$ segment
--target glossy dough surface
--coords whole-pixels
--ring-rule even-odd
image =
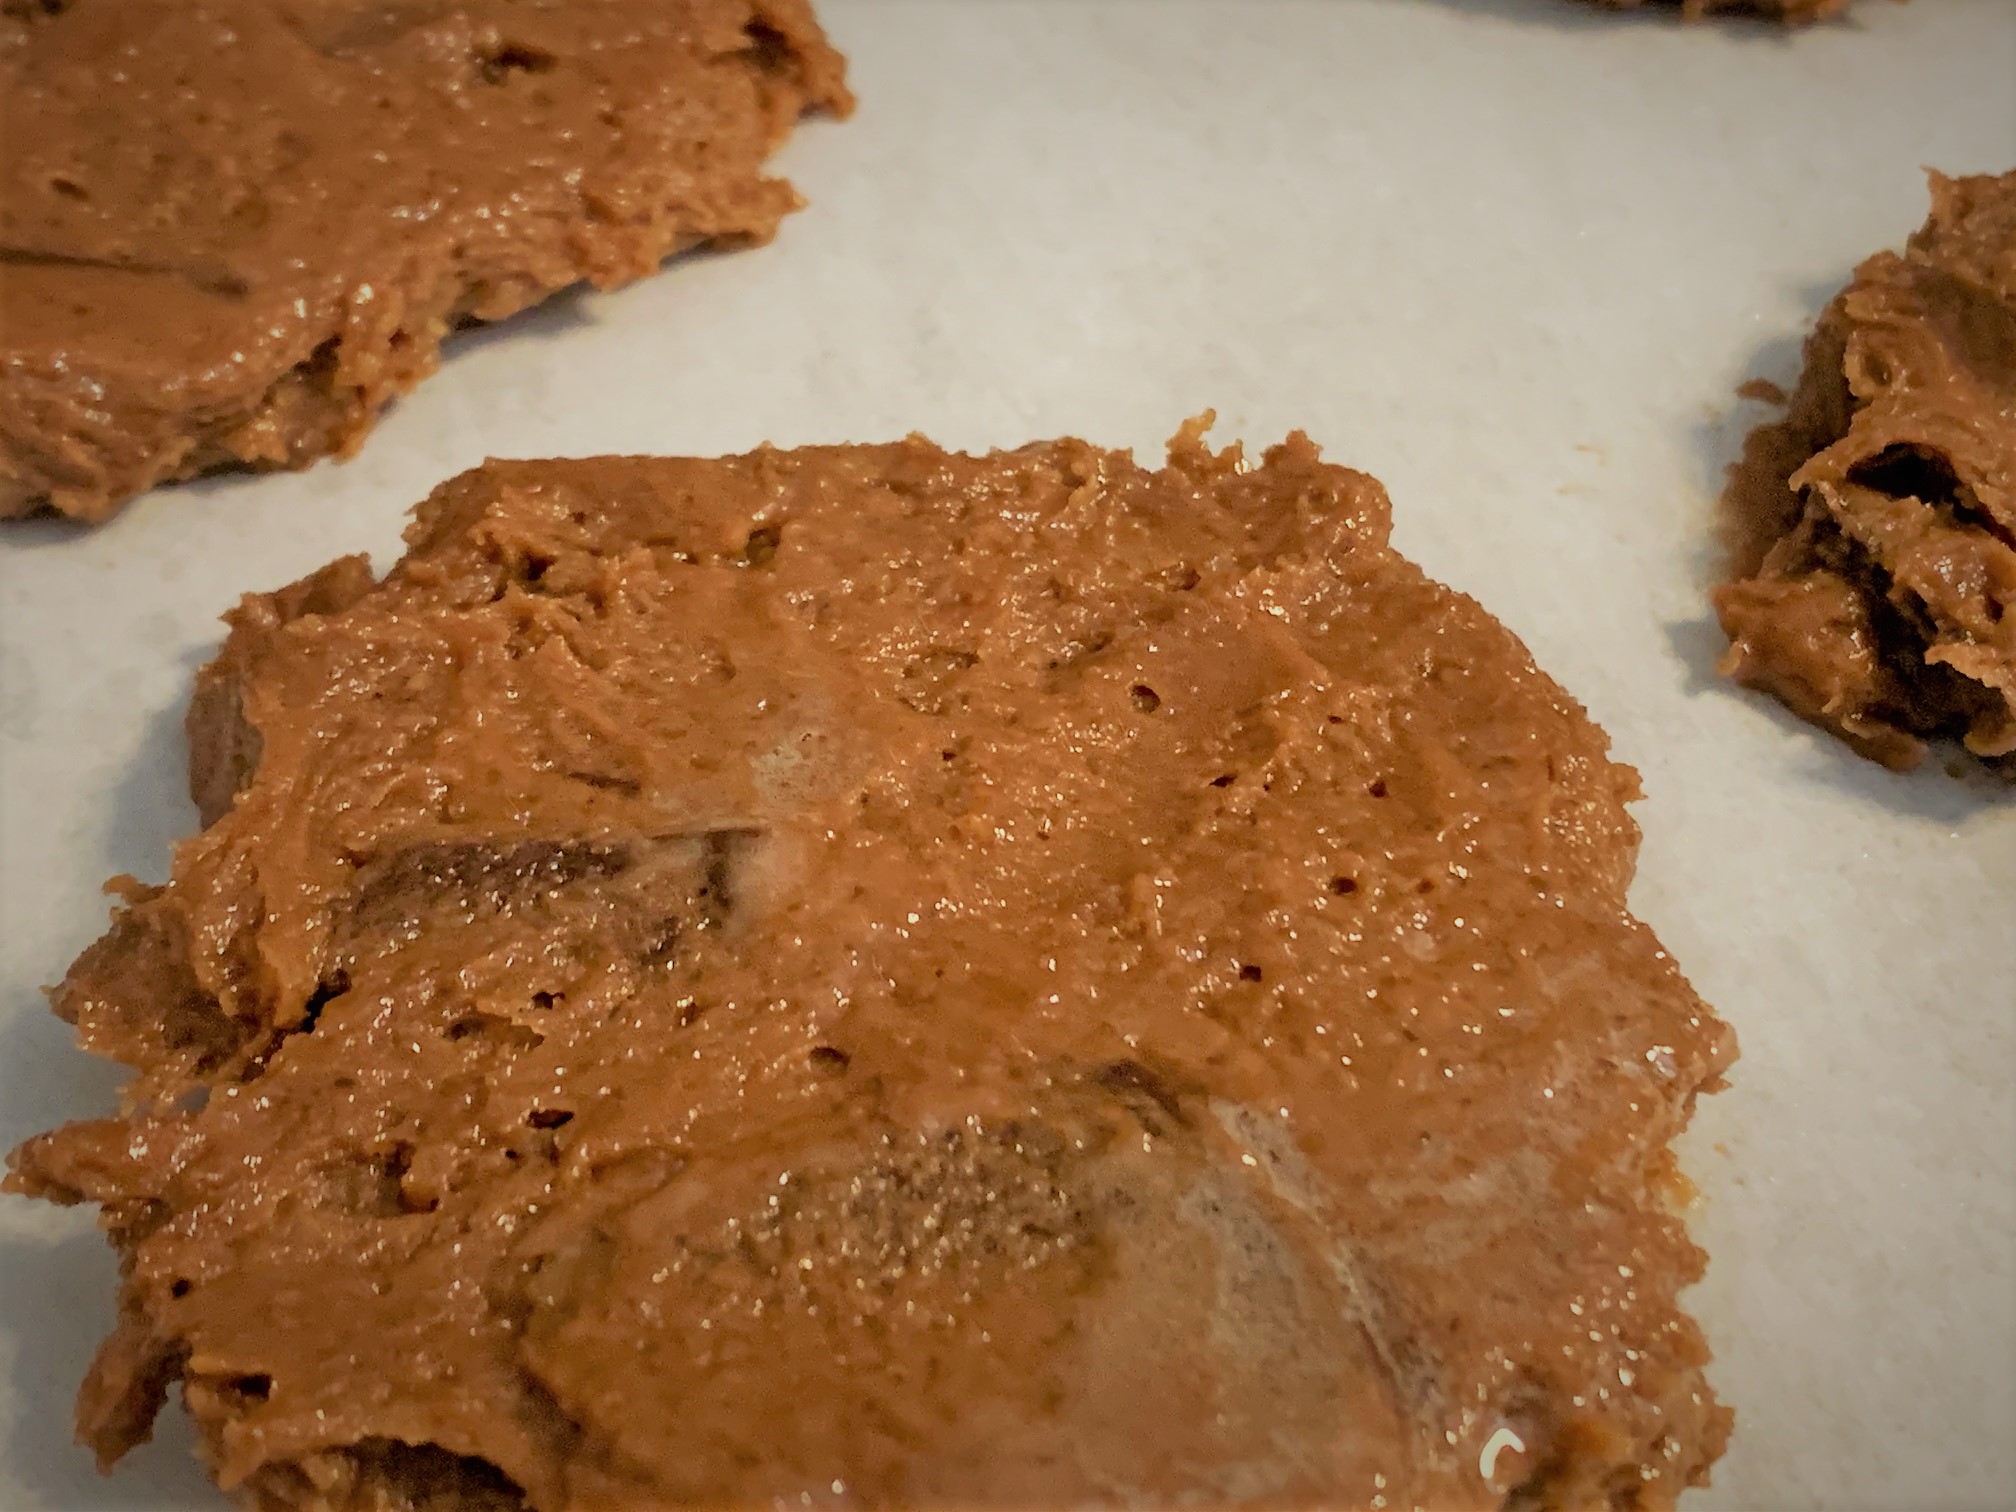
[[[0,434],[0,517],[49,510],[96,521],[151,485],[229,466],[298,467],[358,445],[383,407],[434,369],[443,337],[458,324],[500,319],[584,279],[605,287],[643,276],[685,246],[766,241],[798,198],[761,166],[807,109],[849,107],[841,57],[827,45],[805,0],[452,0],[12,0],[0,8]]]
[[[384,582],[353,558],[242,608],[192,707],[193,786],[208,823],[73,968],[55,1001],[90,1049],[137,1067],[127,1113],[58,1130],[16,1152],[17,1187],[102,1207],[127,1264],[120,1321],[82,1393],[82,1431],[108,1460],[137,1440],[178,1377],[218,1479],[257,1508],[1220,1505],[1659,1508],[1704,1477],[1728,1431],[1676,1292],[1699,1274],[1667,1145],[1734,1053],[1730,1038],[1627,906],[1635,777],[1504,628],[1390,550],[1385,492],[1293,436],[1256,467],[1185,432],[1160,471],[1074,440],[974,458],[913,441],[723,458],[492,463],[437,490]]]

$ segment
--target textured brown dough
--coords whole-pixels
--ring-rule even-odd
[[[1636,777],[1503,627],[1391,551],[1384,491],[1293,436],[1255,467],[1189,429],[1160,471],[1074,440],[974,458],[913,441],[726,458],[491,463],[438,489],[382,583],[354,558],[240,607],[192,708],[192,780],[208,826],[180,847],[164,888],[138,886],[54,997],[88,1048],[136,1068],[122,1113],[31,1139],[13,1158],[14,1189],[99,1206],[124,1262],[120,1320],[79,1400],[81,1433],[109,1464],[140,1438],[177,1379],[218,1482],[260,1512],[444,1512],[766,1506],[1665,1508],[1720,1455],[1730,1422],[1702,1378],[1708,1351],[1676,1294],[1700,1274],[1667,1144],[1734,1055],[1731,1039],[1627,906]]]
[[[1806,347],[1804,374],[1783,418],[1752,433],[1724,500],[1734,550],[1732,579],[1714,599],[1731,646],[1723,670],[1846,738],[1862,753],[1898,769],[1915,765],[1929,739],[1953,739],[1991,761],[2016,754],[2016,171],[1999,177],[1931,178],[1932,213],[1901,254],[1882,252],[1860,265],[1850,286],[1827,307]]]
[[[1789,24],[1804,24],[1845,13],[1851,0],[1590,0],[1611,9],[1634,10],[1642,7],[1676,9],[1686,20],[1699,20],[1714,15],[1745,15],[1777,20]]]
[[[151,486],[225,467],[294,468],[355,449],[386,404],[434,370],[443,338],[460,324],[501,319],[584,279],[604,289],[648,274],[683,247],[766,242],[799,199],[762,167],[805,111],[849,109],[843,64],[801,0],[139,0],[9,4],[0,13],[0,519],[49,510],[95,522]]]

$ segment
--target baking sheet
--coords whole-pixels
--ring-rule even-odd
[[[468,340],[348,465],[162,490],[95,534],[44,522],[0,531],[0,1143],[108,1105],[115,1076],[74,1054],[37,994],[102,927],[106,875],[163,876],[170,842],[193,828],[178,727],[192,669],[216,644],[220,609],[350,550],[393,554],[403,511],[443,477],[486,456],[712,451],[923,433],[974,448],[1069,432],[1154,451],[1185,415],[1215,405],[1221,434],[1264,443],[1297,426],[1391,487],[1400,546],[1509,622],[1645,774],[1645,850],[1633,901],[1743,1039],[1744,1058],[1685,1146],[1713,1268],[1692,1298],[1719,1356],[1713,1379],[1740,1413],[1734,1447],[1694,1509],[2008,1507],[2016,1486],[2016,801],[1979,777],[1884,774],[1711,675],[1720,640],[1704,610],[1713,491],[1758,407],[1732,398],[1746,376],[1792,382],[1802,331],[1859,257],[1900,240],[1925,212],[1920,165],[1984,172],[2016,164],[2016,7],[2005,0],[1858,0],[1853,21],[1788,36],[1749,23],[1695,27],[1518,0],[824,0],[864,104],[854,122],[808,126],[781,163],[813,202],[765,251],[686,259],[662,278],[613,295],[575,297]],[[114,1265],[85,1216],[0,1198],[0,1509],[214,1508],[176,1419],[108,1481],[69,1440],[69,1397],[112,1313]]]

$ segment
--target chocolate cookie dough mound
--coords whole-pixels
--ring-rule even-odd
[[[1661,1508],[1704,1477],[1728,1430],[1701,1373],[1707,1350],[1674,1298],[1701,1265],[1676,1216],[1669,1142],[1733,1053],[1727,1035],[1626,906],[1634,777],[1503,627],[1390,551],[1385,494],[1295,436],[1256,468],[1185,433],[1164,471],[1070,440],[976,459],[915,441],[720,459],[493,463],[438,490],[382,583],[354,559],[243,607],[192,708],[194,787],[207,821],[162,888],[137,888],[55,997],[89,1048],[137,1068],[125,1113],[32,1140],[15,1158],[18,1189],[100,1205],[125,1262],[121,1319],[82,1393],[82,1434],[109,1461],[137,1440],[178,1377],[217,1479],[256,1508],[1222,1505]]]
[[[1715,14],[1752,16],[1781,21],[1790,24],[1802,24],[1841,14],[1847,9],[1850,0],[1591,0],[1610,9],[1635,10],[1642,6],[1676,8],[1686,20],[1699,20]]]
[[[583,279],[605,288],[651,273],[668,254],[693,245],[765,242],[798,199],[761,166],[806,110],[849,108],[842,67],[803,0],[582,0],[536,6],[488,0],[75,0],[0,10],[0,392],[0,518],[48,509],[96,521],[151,485],[229,466],[296,467],[354,448],[388,402],[432,371],[443,336],[460,323],[501,319]]]
[[[1901,254],[1881,253],[1865,262],[1823,315],[1807,345],[1805,373],[1783,419],[1752,434],[1725,501],[1736,538],[1734,578],[1714,600],[1732,646],[1723,668],[1894,768],[1916,764],[1928,739],[1959,739],[1983,758],[2016,754],[2016,173],[1958,179],[1932,175],[1932,212]]]

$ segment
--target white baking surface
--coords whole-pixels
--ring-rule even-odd
[[[1977,172],[2016,165],[2016,7],[2007,0],[1859,0],[1853,22],[1799,33],[1596,14],[1548,0],[825,0],[863,102],[856,120],[806,128],[782,162],[813,203],[768,250],[687,260],[646,285],[560,304],[463,343],[348,464],[159,491],[93,534],[44,522],[0,531],[0,1148],[63,1118],[105,1109],[115,1077],[74,1052],[37,994],[102,927],[106,875],[163,876],[171,841],[192,829],[178,728],[191,670],[216,644],[220,609],[350,550],[392,554],[403,511],[439,480],[487,455],[694,452],[923,433],[975,448],[1070,432],[1152,453],[1185,415],[1215,405],[1221,434],[1267,443],[1296,426],[1391,487],[1400,546],[1509,622],[1645,774],[1645,848],[1634,901],[1744,1042],[1730,1091],[1706,1104],[1687,1149],[1712,1269],[1692,1298],[1719,1356],[1713,1379],[1740,1414],[1733,1447],[1694,1509],[2011,1507],[2016,1487],[2016,807],[1993,783],[1878,771],[1710,674],[1721,641],[1704,612],[1713,490],[1758,408],[1731,397],[1746,376],[1793,380],[1800,335],[1858,258],[1901,239],[1924,215],[1920,164]],[[69,1398],[112,1314],[114,1266],[87,1217],[0,1198],[0,1510],[221,1507],[190,1463],[179,1417],[106,1481],[70,1441]]]

